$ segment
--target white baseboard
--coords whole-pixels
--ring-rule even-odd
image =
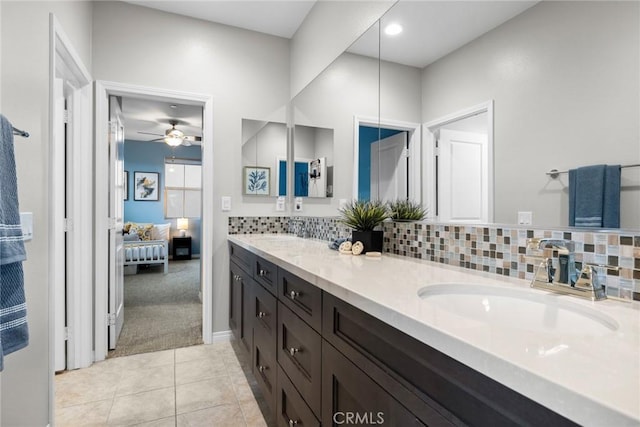
[[[232,333],[231,330],[215,332],[212,335],[212,343],[219,342],[231,341],[234,338]]]

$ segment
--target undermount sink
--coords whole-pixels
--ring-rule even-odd
[[[610,333],[618,329],[618,323],[609,316],[589,307],[572,302],[553,294],[547,294],[532,290],[514,289],[503,287],[479,284],[454,284],[440,284],[425,286],[418,291],[418,296],[437,310],[443,310],[484,325],[529,331],[555,333],[566,335],[596,336]]]

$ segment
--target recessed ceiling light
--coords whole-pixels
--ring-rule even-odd
[[[391,23],[385,27],[385,34],[392,36],[399,34],[403,31],[403,27],[399,24],[395,23]]]

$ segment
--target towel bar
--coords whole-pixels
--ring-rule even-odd
[[[559,171],[556,169],[551,169],[551,170],[545,173],[549,176],[553,179],[557,179],[560,174],[565,174],[569,172],[568,170],[563,171]],[[631,164],[629,165],[625,165],[621,166],[621,169],[626,168],[640,167],[640,164]]]

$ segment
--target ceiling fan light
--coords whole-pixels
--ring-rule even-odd
[[[181,145],[183,139],[177,136],[168,136],[164,138],[165,143],[169,145],[170,146],[175,147]]]

